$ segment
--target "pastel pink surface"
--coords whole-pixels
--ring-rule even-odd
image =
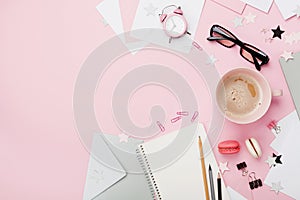
[[[82,145],[76,131],[73,119],[72,98],[75,81],[81,65],[90,52],[113,35],[113,31],[102,24],[101,19],[95,8],[99,1],[76,1],[66,0],[60,1],[17,0],[13,1],[0,1],[0,24],[2,28],[0,34],[0,60],[1,124],[0,156],[2,160],[0,167],[1,174],[0,187],[0,199],[8,199],[12,200],[23,199],[37,200],[41,199],[50,200],[56,199],[77,200],[82,199],[89,155]],[[244,14],[249,12],[257,14],[257,22],[235,29],[231,20],[238,15],[213,2],[207,0],[199,24],[196,39],[208,53],[213,53],[218,59],[216,67],[221,74],[230,69],[242,66],[253,68],[251,64],[239,57],[239,48],[226,49],[217,44],[206,41],[211,25],[217,23],[230,29],[243,40],[255,45],[269,53],[271,60],[269,64],[262,69],[262,73],[270,83],[272,88],[282,88],[284,92],[284,97],[274,100],[266,116],[254,124],[240,126],[226,121],[220,140],[234,139],[242,143],[248,138],[254,136],[261,144],[263,155],[259,160],[252,158],[242,144],[239,154],[229,155],[219,155],[217,148],[213,149],[219,162],[228,161],[230,170],[224,174],[225,183],[249,199],[279,199],[283,200],[292,199],[282,193],[277,195],[266,186],[252,192],[248,188],[248,180],[240,174],[235,165],[242,161],[247,161],[248,171],[255,171],[257,176],[264,180],[269,168],[265,161],[274,151],[268,146],[274,138],[266,126],[273,119],[278,120],[292,111],[294,107],[278,61],[281,53],[286,49],[296,51],[300,50],[299,45],[288,45],[282,40],[274,40],[271,44],[263,42],[266,36],[259,31],[264,28],[276,28],[279,23],[288,34],[299,30],[299,19],[293,18],[285,22],[282,18],[276,6],[273,5],[268,15],[258,11],[250,7],[246,7]],[[132,22],[138,1],[134,1],[129,4],[122,1],[121,5],[122,15],[127,28]],[[209,123],[202,115],[209,115],[210,108],[200,112],[200,121],[204,122],[208,129]],[[166,108],[170,110],[168,118],[172,118],[178,107],[173,104]],[[107,123],[106,129],[115,133],[113,124]],[[163,98],[168,96],[167,91],[160,91]],[[146,93],[141,92],[136,98],[143,98]],[[169,130],[175,127],[170,124],[165,128]],[[141,123],[147,123],[147,119],[141,119]],[[197,82],[197,77],[193,78],[192,82]],[[146,102],[147,106],[151,106],[152,102]],[[138,110],[132,110],[136,113],[143,112]],[[161,103],[168,104],[169,100]],[[262,34],[260,38],[256,36]]]

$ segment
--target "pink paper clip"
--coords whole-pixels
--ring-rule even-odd
[[[165,131],[165,127],[158,121],[156,122],[161,131],[164,132]]]
[[[195,111],[193,116],[191,120],[191,122],[194,122],[198,116],[199,114],[199,112],[197,111]]]
[[[277,134],[279,134],[281,131],[281,127],[277,124],[278,123],[274,120],[270,122],[267,126],[271,131]]]
[[[200,50],[202,50],[201,46],[196,42],[194,41],[192,44],[193,46]]]
[[[182,116],[188,116],[190,114],[186,111],[179,111],[181,112],[177,112],[176,114]]]
[[[178,116],[176,117],[171,119],[171,122],[174,123],[180,120],[181,118],[182,120],[182,116]]]

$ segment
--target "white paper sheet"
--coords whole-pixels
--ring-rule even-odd
[[[236,191],[230,187],[227,187],[227,190],[229,194],[231,200],[248,200],[246,198]]]
[[[184,52],[188,52],[192,44],[191,43],[192,39],[194,39],[197,29],[199,20],[201,15],[204,4],[204,0],[192,0],[188,1],[182,0],[163,0],[165,1],[157,0],[140,0],[139,3],[136,14],[132,29],[159,29],[163,30],[159,33],[159,36],[152,36],[150,30],[148,33],[144,33],[139,35],[133,35],[137,38],[169,48],[180,51]],[[162,23],[160,22],[159,15],[164,7],[168,5],[173,5],[180,6],[183,12],[183,14],[186,19],[188,23],[188,31],[192,35],[185,35],[181,38],[173,39],[171,43],[175,45],[170,46],[169,41],[169,37],[164,33]],[[147,9],[150,4],[155,8],[157,8],[154,15],[147,15]],[[157,42],[157,40],[153,40],[153,38],[165,38],[165,40]],[[172,9],[167,9],[168,13],[172,12]]]
[[[300,7],[300,0],[275,0],[275,2],[277,5],[277,6],[281,13],[284,19],[286,20],[295,15],[294,11],[297,7],[298,4]]]
[[[283,188],[282,192],[296,199],[300,199],[300,194],[297,186],[300,179],[300,174],[298,172],[300,165],[299,153],[300,135],[300,122],[296,111],[293,112],[277,123],[281,127],[281,131],[274,141],[272,142],[271,146],[282,156],[281,160],[283,164],[279,164],[271,168],[264,182],[268,185],[272,187],[272,184],[280,181]]]
[[[108,24],[109,24],[116,34],[120,34],[124,32],[124,29],[122,20],[120,7],[119,0],[105,0],[96,6],[98,7],[96,7],[99,13],[101,14]]]
[[[113,30],[119,36],[121,40],[131,52],[133,54],[137,52],[136,48],[137,49],[140,49],[147,45],[148,43],[144,41],[128,42],[124,36],[123,33],[124,33],[124,29],[122,17],[121,13],[119,0],[105,0],[98,4],[96,8]]]
[[[251,6],[266,13],[268,13],[270,9],[273,2],[273,0],[240,0]]]

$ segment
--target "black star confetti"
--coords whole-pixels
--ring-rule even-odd
[[[282,155],[277,156],[277,155],[273,153],[273,157],[275,158],[276,156],[275,162],[278,164],[282,164],[281,160],[280,160],[282,156]]]
[[[279,24],[276,29],[272,29],[273,33],[273,38],[278,37],[279,39],[283,38],[280,36],[286,31],[281,30]]]

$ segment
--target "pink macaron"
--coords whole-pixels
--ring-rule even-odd
[[[240,145],[238,141],[232,140],[229,140],[221,142],[218,144],[218,149],[220,153],[225,154],[231,154],[238,153],[240,150]]]

